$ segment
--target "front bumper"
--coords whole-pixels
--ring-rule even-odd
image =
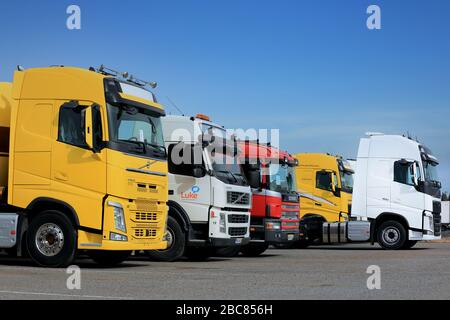
[[[271,244],[280,244],[294,242],[299,240],[299,236],[298,231],[296,232],[292,230],[277,230],[279,231],[271,230],[267,230],[265,234],[266,234],[266,237],[265,242],[270,245]]]
[[[294,242],[299,240],[299,227],[298,220],[291,220],[269,219],[263,219],[263,225],[251,225],[251,242],[259,243],[264,242],[270,245],[273,244],[284,244]],[[279,228],[274,228],[273,225],[279,225]]]
[[[164,237],[167,217],[167,206],[165,202],[154,200],[135,200],[131,201],[117,197],[109,196],[105,202],[102,234],[94,234],[84,231],[79,230],[78,235],[78,248],[89,250],[126,250],[159,250],[167,248],[167,242]],[[118,205],[122,208],[125,222],[126,230],[118,230],[115,226],[112,202]],[[111,240],[111,233],[126,237],[126,240],[121,241],[115,240]]]
[[[250,238],[246,237],[248,238],[231,238],[227,239],[221,238],[210,238],[210,246],[215,247],[230,247],[244,245],[250,243]]]

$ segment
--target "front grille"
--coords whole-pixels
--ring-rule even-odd
[[[229,235],[232,236],[245,236],[247,232],[247,228],[243,227],[239,228],[235,228],[231,227],[230,229],[229,227]]]
[[[228,217],[228,222],[231,223],[248,223],[249,219],[249,217],[250,216],[246,215],[230,214]]]
[[[433,215],[434,231],[434,236],[441,236],[441,215],[439,214],[434,213]]]
[[[250,202],[250,195],[249,193],[245,193],[232,191],[228,191],[227,194],[227,203],[237,205],[248,205]]]
[[[151,238],[149,239],[155,238],[157,234],[157,230],[155,229],[146,229],[140,228],[134,230],[134,234],[136,238]]]
[[[155,201],[143,199],[141,199],[140,198],[135,201],[136,205],[136,209],[140,211],[148,211],[152,212],[154,211],[158,211],[158,203]]]
[[[286,211],[282,212],[282,218],[285,219],[298,219],[299,215],[299,212],[297,211]]]
[[[145,212],[135,212],[135,220],[138,221],[157,221],[158,219],[158,215],[157,213]]]

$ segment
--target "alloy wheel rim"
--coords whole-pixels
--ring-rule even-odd
[[[383,240],[387,243],[392,245],[398,242],[400,238],[400,232],[398,228],[392,227],[388,227],[390,228],[386,228],[383,232]]]
[[[51,257],[55,256],[59,254],[63,248],[64,244],[64,234],[61,228],[57,225],[53,223],[46,223],[39,228],[36,234],[35,239],[36,247],[40,253],[47,257]]]

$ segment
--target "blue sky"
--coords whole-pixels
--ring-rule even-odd
[[[156,93],[169,111],[176,112],[167,100],[167,95],[187,114],[205,113],[229,128],[280,128],[281,146],[291,152],[332,152],[355,158],[359,139],[366,131],[379,131],[387,133],[411,133],[431,148],[441,160],[440,174],[446,190],[450,190],[450,50],[450,0],[419,1],[341,0],[317,1],[212,0],[156,1],[151,0],[133,1],[61,1],[19,1],[0,1],[0,26],[2,30],[0,81],[10,81],[16,64],[32,67],[60,64],[87,67],[103,64],[122,70],[127,70],[139,77],[160,82]],[[71,31],[66,28],[66,7],[71,4],[80,5],[82,12],[82,30]],[[366,9],[371,3],[381,6],[382,30],[366,29]]]

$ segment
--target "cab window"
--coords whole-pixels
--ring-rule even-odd
[[[328,191],[332,191],[331,184],[332,186],[332,177],[331,172],[320,171],[316,173],[316,188]]]
[[[87,146],[85,138],[85,132],[84,123],[86,106],[75,106],[72,104],[66,104],[61,107],[59,115],[58,140],[60,142],[84,148],[88,147]]]

